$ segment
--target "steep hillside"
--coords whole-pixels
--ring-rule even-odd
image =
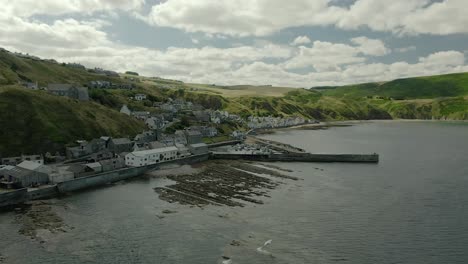
[[[434,76],[400,79],[383,83],[372,83],[353,85],[338,87],[320,87],[312,88],[320,91],[329,96],[340,97],[349,97],[353,98],[362,97],[370,97],[374,96],[387,97],[398,99],[423,99],[445,97],[455,97],[468,95],[468,73],[456,73],[458,74],[453,74]]]
[[[390,119],[391,117],[387,112],[377,107],[370,104],[364,100],[357,101],[355,100],[343,99],[326,96],[318,92],[311,90],[297,89],[288,93],[283,97],[242,97],[230,99],[225,109],[231,112],[237,113],[243,116],[253,115],[262,116],[266,116],[270,115],[277,116],[282,116],[301,115],[307,118],[311,118],[319,120],[357,120],[380,119]]]
[[[31,91],[23,88],[13,87],[0,87],[0,154],[4,156],[34,153],[53,150],[62,150],[63,144],[67,144],[79,139],[89,139],[103,135],[116,136],[131,136],[141,132],[145,124],[111,109],[94,102],[81,102],[63,97],[50,95],[43,91]]]
[[[92,80],[107,80],[119,83],[123,82],[120,78],[104,76],[88,72],[84,69],[74,68],[55,62],[36,59],[19,57],[5,51],[0,51],[0,85],[16,84],[20,80],[34,82],[38,82],[40,86],[47,86],[48,83],[72,83],[85,84]]]

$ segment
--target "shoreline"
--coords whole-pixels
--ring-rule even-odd
[[[276,131],[296,129],[305,129],[309,128],[312,130],[327,129],[331,127],[342,127],[365,123],[380,123],[403,122],[425,122],[438,123],[436,122],[445,123],[467,123],[468,125],[468,120],[444,120],[422,119],[395,119],[381,120],[378,119],[374,120],[350,120],[328,121],[324,121],[319,123],[305,124],[295,126],[275,128],[260,129],[256,131],[258,135],[274,133]]]

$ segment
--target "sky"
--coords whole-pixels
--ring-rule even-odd
[[[44,58],[52,58],[62,62],[76,62],[91,68],[98,67],[119,72],[134,71],[146,76],[155,76],[188,82],[227,85],[245,84],[302,87],[328,86],[391,80],[399,78],[468,71],[468,65],[465,58],[468,53],[468,3],[463,0],[218,0],[0,0],[0,46],[11,51],[27,53]]]

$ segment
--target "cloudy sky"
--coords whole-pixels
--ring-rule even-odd
[[[465,56],[468,52],[468,3],[464,0],[236,0],[11,0],[0,0],[0,46],[9,50],[27,53],[64,62],[79,62],[88,67],[100,67],[121,72],[131,70],[147,76],[157,76],[190,82],[224,84],[266,84],[299,87],[346,84],[388,80],[404,77],[468,71]]]

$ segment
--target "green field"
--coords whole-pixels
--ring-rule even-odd
[[[458,74],[453,74],[434,76],[400,79],[383,83],[372,83],[353,85],[338,87],[319,87],[313,88],[327,95],[337,97],[350,97],[355,98],[369,96],[373,96],[390,97],[396,99],[420,99],[446,97],[451,97],[464,96],[468,95],[468,73],[456,73]]]

